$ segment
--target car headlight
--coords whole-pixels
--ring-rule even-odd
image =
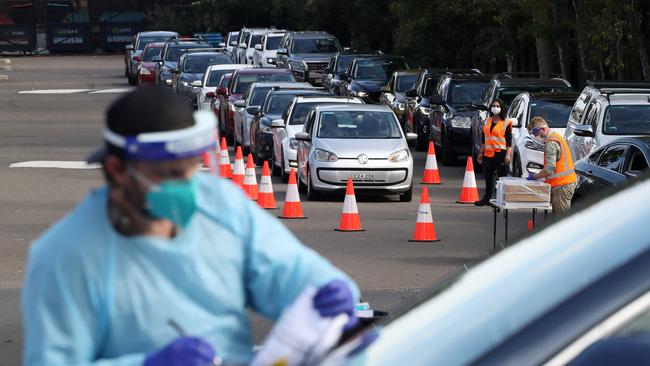
[[[292,138],[290,139],[289,140],[289,148],[295,150],[297,150],[299,145],[298,140],[294,139],[296,138]]]
[[[350,94],[353,96],[363,98],[368,96],[368,93],[364,91],[350,90]]]
[[[180,82],[182,86],[187,88],[188,87],[190,86],[189,82],[185,81],[182,81]]]
[[[334,162],[338,160],[338,157],[333,153],[320,149],[316,149],[314,153],[316,160],[326,162]]]
[[[403,103],[398,103],[397,106],[398,110],[403,111],[405,110],[405,104]]]
[[[267,58],[266,60],[268,64],[274,64],[276,63],[276,59],[274,58]]]
[[[431,112],[431,108],[425,107],[421,107],[421,112],[425,115],[429,115]]]
[[[443,119],[446,120],[453,118],[453,114],[452,113],[444,112],[442,116]]]
[[[531,150],[540,151],[544,151],[544,146],[530,139],[526,141],[525,140],[524,147]]]
[[[409,152],[407,149],[403,149],[395,152],[391,154],[388,158],[389,161],[395,163],[402,162],[408,160],[409,156]]]
[[[143,75],[151,75],[151,72],[145,67],[141,67],[139,70],[140,74]]]
[[[272,128],[269,126],[264,125],[260,124],[260,131],[263,133],[270,134],[274,133],[272,131]]]
[[[462,128],[467,129],[471,127],[471,118],[469,117],[461,117],[457,116],[451,119],[451,121],[452,127],[457,128]]]
[[[289,68],[293,70],[301,71],[305,71],[307,68],[304,62],[298,61],[290,61],[289,64]]]

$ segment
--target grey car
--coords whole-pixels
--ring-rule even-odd
[[[183,97],[196,108],[198,107],[196,95],[200,92],[202,85],[202,80],[205,73],[209,66],[227,64],[232,64],[231,58],[224,53],[210,52],[198,52],[194,53],[187,53],[182,56],[179,62],[178,69],[173,69],[171,73],[176,73],[179,75],[171,80],[176,80],[175,87],[176,92]]]
[[[317,106],[307,116],[303,132],[294,135],[299,144],[297,156],[300,187],[307,191],[309,200],[318,199],[321,191],[339,191],[345,189],[348,178],[352,178],[356,189],[386,193],[399,193],[400,201],[409,202],[412,198],[413,159],[406,140],[416,139],[416,134],[405,134],[392,110],[385,106],[373,105],[347,104],[345,105]]]

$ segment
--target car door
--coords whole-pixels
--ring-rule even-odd
[[[273,137],[273,148],[274,160],[278,166],[281,166],[281,160],[283,156],[283,141],[286,137],[286,128],[282,127],[272,127]],[[285,127],[290,117],[295,105],[295,102],[283,113],[282,118],[285,122]]]
[[[299,178],[302,182],[306,182],[307,168],[308,161],[313,143],[304,141],[299,141],[297,154],[297,158]],[[317,114],[313,109],[308,115],[305,125],[302,132],[308,133],[312,139],[316,139],[315,133],[317,124],[315,122]]]
[[[599,191],[619,184],[625,181],[626,177],[622,173],[629,144],[616,144],[607,147],[599,156],[596,165],[591,165],[591,170],[586,170],[585,175],[590,178],[591,185],[589,188],[589,193]]]
[[[636,146],[631,144],[629,147],[624,165],[622,172],[625,175],[626,179],[635,178],[648,171],[650,163],[650,156],[646,156],[640,148]]]
[[[591,99],[591,94],[583,91],[577,99],[573,106],[567,122],[565,133],[565,138],[569,143],[575,136],[573,132],[576,126],[580,124],[586,108],[588,104]]]
[[[574,160],[578,160],[589,154],[593,149],[593,137],[585,137],[576,135],[573,138],[569,146],[571,150]],[[597,125],[597,121],[599,108],[597,103],[593,100],[588,106],[585,112],[582,120],[580,125]]]

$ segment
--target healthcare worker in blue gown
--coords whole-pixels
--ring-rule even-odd
[[[24,365],[207,365],[220,358],[226,364],[246,364],[253,355],[252,327],[244,309],[249,308],[273,320],[309,285],[318,288],[313,305],[323,316],[333,316],[345,312],[352,315],[354,302],[360,296],[356,285],[324,258],[303,245],[282,225],[245,196],[239,188],[227,181],[199,171],[201,154],[214,147],[215,118],[207,112],[193,112],[184,100],[155,88],[143,88],[123,96],[108,108],[104,133],[105,147],[88,160],[102,162],[106,185],[89,193],[74,210],[46,231],[30,248],[22,301],[25,338]]]

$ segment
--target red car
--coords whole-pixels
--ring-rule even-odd
[[[140,56],[135,56],[133,60],[138,61],[137,72],[137,76],[138,84],[155,84],[155,70],[156,62],[152,61],[153,57],[160,56],[161,51],[165,43],[163,42],[157,42],[155,43],[150,43],[145,47]]]
[[[257,82],[290,82],[295,81],[293,74],[290,69],[268,68],[253,68],[249,69],[240,69],[235,71],[232,76],[227,88],[217,88],[217,95],[219,102],[220,110],[219,121],[220,135],[225,136],[231,145],[233,141],[234,131],[234,124],[233,117],[235,109],[234,102],[240,100],[246,88],[251,84]]]
[[[221,112],[220,103],[221,101],[216,92],[210,92],[206,93],[206,96],[212,98],[210,109],[214,112],[220,127],[221,126],[220,121]],[[230,81],[233,74],[229,73],[222,76],[217,87],[217,91],[220,88],[225,91]]]

